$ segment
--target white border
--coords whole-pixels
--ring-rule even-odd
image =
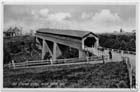
[[[135,5],[139,3],[137,2],[116,2],[118,1],[114,2],[94,2],[90,1],[90,2],[85,1],[81,2],[64,2],[66,1],[62,2],[57,2],[59,1],[54,2],[50,1],[51,2],[34,2],[28,1],[30,2],[26,2],[22,1],[24,2],[2,2],[4,6],[5,5]]]
[[[1,42],[0,47],[1,47],[0,50],[1,54],[0,52],[1,56],[0,54],[1,63],[1,67],[0,65],[1,70],[0,68],[1,75],[0,82],[3,83],[3,10],[3,6],[1,2],[0,4],[0,15],[1,13],[0,20],[0,44]],[[3,88],[3,84],[1,85],[0,86],[1,90]]]
[[[73,4],[84,5],[136,5],[136,29],[137,27],[136,32],[136,47],[137,45],[136,52],[136,81],[139,85],[140,81],[138,81],[138,79],[140,76],[138,78],[138,67],[139,69],[138,65],[139,61],[138,63],[138,58],[140,54],[139,53],[139,47],[138,49],[140,43],[138,42],[140,39],[139,34],[139,30],[138,32],[139,28],[138,25],[140,20],[139,17],[140,13],[139,11],[140,9],[139,4],[140,6],[139,0],[128,0],[124,1],[120,0],[112,0],[111,2],[109,1],[102,0],[98,0],[98,2],[95,0],[80,0],[76,1],[72,0],[70,1],[62,0],[58,2],[57,0],[48,0],[44,2],[44,0],[43,1],[42,3],[42,0],[33,0],[35,1],[31,0],[30,1],[26,0],[5,0],[0,3],[0,5],[1,13],[0,11],[1,16],[0,27],[1,30],[0,31],[1,32],[0,35],[1,39],[0,37],[0,42],[3,43],[3,5],[26,5],[24,4],[29,5],[58,5],[67,4],[71,5],[69,4],[75,5]],[[1,80],[0,80],[2,84],[1,87],[2,90],[6,92],[7,91],[13,92],[24,91],[22,92],[29,91],[46,91],[44,90],[53,92],[56,91],[63,91],[61,92],[68,91],[86,92],[89,91],[87,92],[95,91],[99,92],[104,91],[102,92],[106,91],[109,92],[107,91],[114,92],[119,91],[128,92],[130,91],[131,92],[136,90],[132,89],[124,89],[112,88],[114,89],[110,88],[53,88],[55,89],[49,88],[28,88],[30,89],[26,88],[3,88],[3,48],[3,44],[1,44],[0,53],[1,51],[2,55],[0,55],[0,59],[2,59],[2,64],[0,68],[2,68],[1,70],[2,74],[1,73],[2,77]]]

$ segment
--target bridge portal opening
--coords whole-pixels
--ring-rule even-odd
[[[84,41],[84,46],[87,47],[94,47],[95,45],[96,39],[93,37],[87,37]]]

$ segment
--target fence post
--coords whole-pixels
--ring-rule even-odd
[[[16,68],[15,65],[14,59],[13,61],[12,59],[12,63],[14,70]]]
[[[104,59],[104,55],[102,55],[103,63],[104,64],[105,63]]]
[[[124,51],[122,49],[121,51],[121,55],[123,58],[124,54]]]
[[[129,80],[130,84],[129,82],[130,88],[132,88],[132,68],[129,58],[128,57],[124,60],[126,60],[127,67],[129,75]]]
[[[89,61],[89,57],[87,55],[86,57],[87,63]]]
[[[53,62],[52,57],[50,60],[52,66]]]
[[[25,67],[27,65],[28,67],[28,61],[26,61]]]
[[[128,60],[129,68],[129,72],[130,84],[130,88],[132,88],[132,66],[131,66],[129,58],[127,58]]]

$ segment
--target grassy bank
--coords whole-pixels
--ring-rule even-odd
[[[75,65],[48,67],[43,67],[35,69],[29,69],[15,70],[9,71],[11,70],[4,71],[4,87],[7,88],[7,87],[10,88],[39,88],[37,87],[46,88],[127,88],[129,87],[129,83],[128,74],[126,66],[123,62],[109,62],[111,63],[101,64],[89,64],[79,65]]]

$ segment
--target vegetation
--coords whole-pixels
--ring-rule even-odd
[[[100,34],[99,37],[99,44],[103,47],[115,49],[125,50],[130,51],[136,51],[136,36],[133,32],[133,34],[126,34],[128,35],[124,34],[120,35],[112,34]]]
[[[20,36],[12,37],[8,37],[4,38],[4,64],[8,63],[12,60],[15,60],[16,62],[20,62],[28,60],[32,60],[39,59],[40,57],[37,52],[34,51],[35,47],[34,42],[34,38],[33,36],[29,36],[25,35],[27,36]]]
[[[15,88],[23,87],[35,88],[40,87],[47,88],[49,87],[54,88],[52,87],[60,88],[64,87],[69,88],[127,88],[129,87],[128,74],[126,66],[123,62],[109,62],[111,63],[101,64],[90,64],[72,65],[62,66],[46,67],[34,68],[24,69],[18,70],[4,71],[4,87],[7,88],[12,88],[17,87]]]

